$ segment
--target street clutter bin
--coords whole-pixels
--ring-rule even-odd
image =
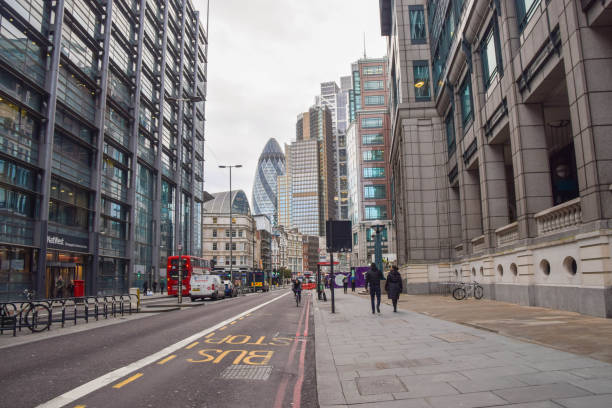
[[[72,282],[74,282],[74,297],[83,297],[84,295],[84,280],[76,280],[76,279]]]

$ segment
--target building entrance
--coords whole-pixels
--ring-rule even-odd
[[[49,252],[47,255],[45,283],[46,281],[45,298],[51,298],[72,297],[74,288],[74,280],[83,280],[84,276],[84,268],[85,264],[84,256],[65,253]]]

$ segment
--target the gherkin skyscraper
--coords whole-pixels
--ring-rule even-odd
[[[259,158],[254,181],[253,192],[253,211],[254,215],[262,214],[267,215],[272,223],[276,225],[277,219],[277,177],[284,175],[286,171],[285,162],[285,157],[276,139],[272,138],[266,144],[262,153]]]

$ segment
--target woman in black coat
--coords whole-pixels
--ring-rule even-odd
[[[388,298],[392,300],[394,312],[397,312],[397,305],[399,297],[403,290],[403,285],[401,276],[398,270],[397,266],[393,266],[391,271],[388,275],[385,285],[385,289],[388,295]]]

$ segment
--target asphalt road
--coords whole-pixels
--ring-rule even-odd
[[[317,407],[314,347],[314,328],[310,299],[307,294],[301,306],[296,307],[293,295],[286,290],[262,294],[257,294],[214,302],[210,301],[205,306],[158,314],[150,317],[6,348],[0,351],[0,407],[118,407]]]

